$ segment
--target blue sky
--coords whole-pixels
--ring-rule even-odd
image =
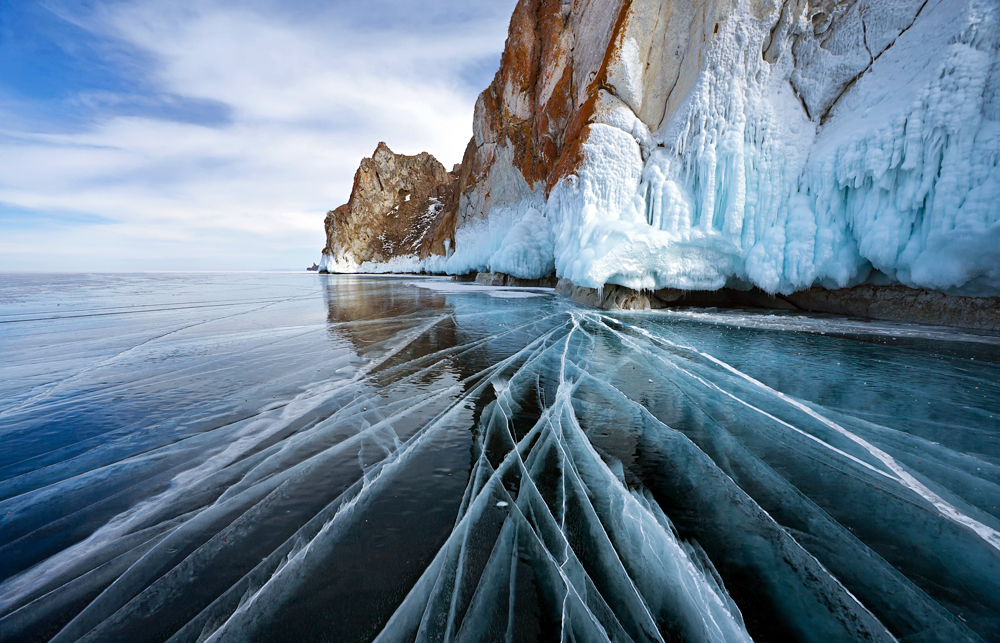
[[[0,0],[0,271],[248,270],[302,267],[318,259],[324,242],[322,224],[325,211],[347,201],[356,165],[383,139],[398,153],[430,152],[449,167],[459,161],[470,136],[474,100],[495,74],[515,0],[328,0],[217,2],[210,0]]]

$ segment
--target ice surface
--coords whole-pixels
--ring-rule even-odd
[[[904,325],[859,323],[823,317],[735,312],[605,314],[576,307],[542,289],[498,289],[437,278],[291,275],[163,275],[0,284],[0,381],[4,391],[0,424],[0,640],[345,641],[490,640],[707,641],[990,641],[1000,636],[1000,463],[996,451],[1000,418],[1000,338],[987,333],[946,336]],[[484,296],[495,292],[533,294],[516,300]]]

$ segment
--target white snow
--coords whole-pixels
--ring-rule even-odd
[[[359,273],[381,274],[396,273],[419,273],[444,274],[445,257],[433,256],[423,260],[414,255],[406,255],[392,258],[386,262],[364,262],[359,264],[349,259],[341,257],[333,257],[323,253],[320,264],[320,270],[332,273],[354,274]]]

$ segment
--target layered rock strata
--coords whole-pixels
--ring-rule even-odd
[[[422,259],[434,255],[445,255],[454,242],[454,223],[457,206],[457,188],[460,166],[450,172],[428,152],[410,156],[393,153],[385,143],[379,143],[372,157],[363,159],[355,175],[353,189],[348,203],[328,212],[325,222],[327,244],[323,251],[322,271],[353,272],[366,263],[386,264],[395,259],[406,258]]]

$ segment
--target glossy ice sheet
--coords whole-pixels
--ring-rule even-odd
[[[608,314],[579,308],[545,291],[490,289],[436,279],[263,274],[1,277],[0,302],[0,640],[115,641],[413,641],[492,640],[697,641],[997,641],[1000,631],[1000,337],[815,317],[735,312]]]

